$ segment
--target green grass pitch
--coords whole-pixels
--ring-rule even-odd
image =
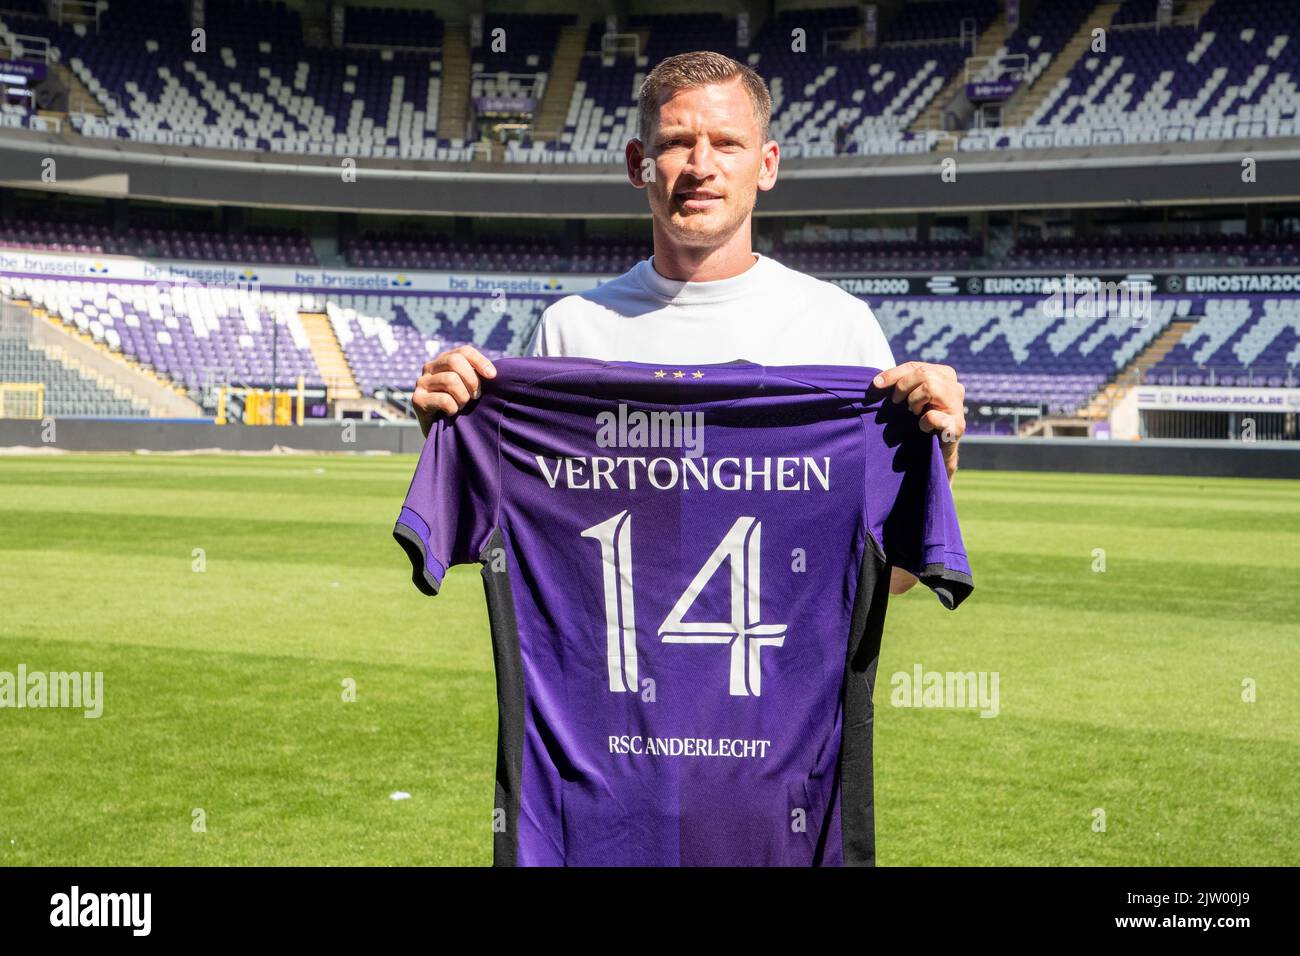
[[[415,464],[412,457],[123,456],[0,458],[0,669],[103,671],[106,709],[98,720],[67,710],[0,710],[0,865],[277,864],[489,864],[496,722],[494,678],[478,567],[454,569],[438,599],[418,595],[390,530]],[[972,598],[953,614],[919,588],[891,602],[875,699],[877,849],[880,865],[1082,864],[1163,865],[1294,864],[1300,857],[1300,805],[1294,791],[1300,759],[1300,482],[967,472],[959,474],[955,493],[977,584]],[[890,706],[891,674],[925,670],[998,672],[1000,713]],[[356,681],[357,701],[342,701],[346,680]],[[203,812],[207,832],[194,830],[195,810]]]

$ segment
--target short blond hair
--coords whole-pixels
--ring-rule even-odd
[[[668,57],[656,65],[645,78],[638,95],[638,136],[648,148],[653,121],[657,119],[660,102],[664,94],[717,83],[723,83],[739,78],[751,100],[763,142],[768,141],[772,104],[771,95],[765,82],[753,69],[725,55],[710,51],[694,51]]]

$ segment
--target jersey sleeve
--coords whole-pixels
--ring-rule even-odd
[[[880,532],[885,554],[890,564],[910,572],[935,593],[946,608],[954,609],[973,591],[973,580],[937,435],[921,431],[916,418],[905,403],[894,404],[885,399],[894,420],[888,431],[899,437],[890,471],[897,481],[883,483],[896,488],[896,493],[885,514]]]
[[[411,560],[413,583],[424,595],[437,595],[448,567],[477,561],[496,524],[499,498],[499,471],[494,410],[482,401],[451,417],[441,417],[431,428],[392,534]]]

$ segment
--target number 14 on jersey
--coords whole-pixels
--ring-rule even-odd
[[[738,517],[687,586],[657,630],[659,639],[666,644],[724,645],[729,649],[729,693],[733,696],[761,696],[761,651],[766,647],[783,647],[787,624],[760,624],[760,585],[761,522],[753,516]],[[631,529],[632,517],[625,509],[580,533],[600,543],[607,639],[606,644],[610,691],[635,692],[638,688]],[[729,621],[689,622],[683,620],[698,596],[726,561],[729,565],[730,581]]]

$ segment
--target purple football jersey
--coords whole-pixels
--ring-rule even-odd
[[[907,569],[954,609],[971,591],[972,580],[936,435],[923,433],[910,409],[870,383],[878,369],[828,366],[765,367],[749,362],[677,367],[575,358],[522,358],[497,361],[498,374],[459,415],[439,420],[428,435],[394,533],[413,562],[415,585],[436,595],[450,565],[481,562],[491,624],[499,710],[494,860],[497,865],[873,865],[872,696],[892,565]]]

